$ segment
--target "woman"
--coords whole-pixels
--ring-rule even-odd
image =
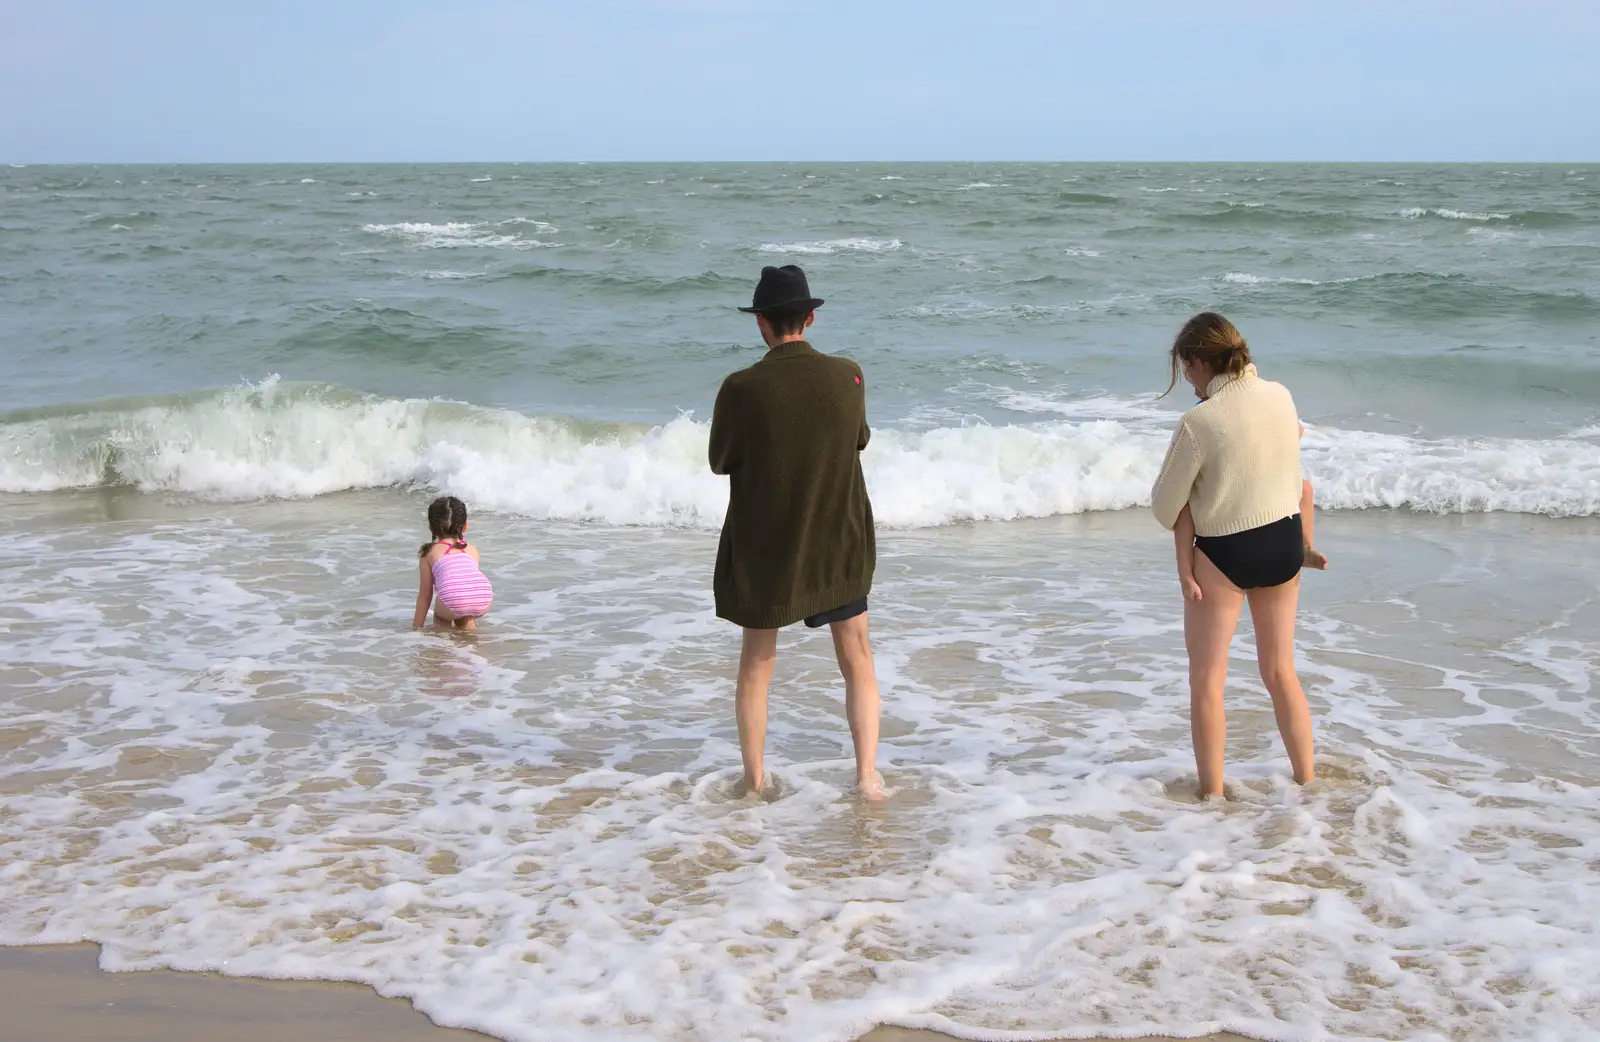
[[[1258,662],[1298,784],[1314,778],[1310,713],[1294,665],[1294,630],[1301,568],[1308,554],[1301,523],[1300,424],[1288,389],[1258,376],[1245,340],[1226,318],[1209,311],[1195,316],[1180,331],[1171,349],[1172,389],[1181,373],[1202,400],[1181,419],[1152,494],[1153,511],[1168,531],[1193,518],[1194,579],[1199,595],[1185,597],[1184,631],[1190,666],[1191,725],[1201,798],[1223,794],[1223,759],[1226,731],[1223,697],[1230,645],[1242,607],[1248,600],[1256,636]]]

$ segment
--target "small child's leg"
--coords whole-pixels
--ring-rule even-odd
[[[1300,503],[1300,513],[1302,522],[1304,549],[1304,567],[1320,570],[1326,570],[1328,563],[1328,558],[1314,547],[1314,505],[1313,488],[1309,480],[1303,480]]]
[[[436,625],[440,627],[447,627],[459,624],[459,621],[440,600],[436,600],[434,606],[434,620]]]

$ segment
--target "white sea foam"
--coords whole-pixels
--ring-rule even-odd
[[[309,178],[302,178],[299,183],[304,184],[313,184],[317,183],[315,179]]]
[[[1512,214],[1489,212],[1467,212],[1446,208],[1431,208],[1414,207],[1401,211],[1401,216],[1414,219],[1429,216],[1447,219],[1483,222],[1494,221],[1502,221],[1511,219]]]
[[[979,181],[967,184],[957,188],[956,191],[965,191],[987,189],[1001,187],[1006,187],[1006,185]]]
[[[522,250],[557,247],[562,244],[491,231],[491,225],[482,223],[450,222],[441,224],[422,222],[403,222],[391,224],[368,224],[363,226],[363,231],[398,239],[417,249],[441,249],[471,247]]]
[[[1317,716],[1320,781],[1289,785],[1264,691],[1246,668],[1230,679],[1229,803],[1194,804],[1179,610],[1167,546],[1146,518],[1137,534],[1056,527],[886,538],[873,594],[890,805],[863,812],[847,797],[849,744],[827,637],[791,630],[783,639],[767,762],[777,781],[767,801],[735,799],[729,670],[738,637],[713,617],[707,586],[716,540],[698,532],[623,532],[480,516],[473,532],[498,592],[496,611],[473,642],[408,631],[418,504],[367,497],[318,511],[232,509],[176,522],[51,521],[7,567],[0,715],[0,944],[104,942],[106,967],[360,981],[410,999],[436,1020],[519,1042],[849,1042],[880,1020],[991,1040],[1238,1032],[1273,1042],[1325,1039],[1589,1039],[1600,1007],[1600,901],[1592,866],[1600,803],[1591,768],[1600,650],[1591,625],[1595,564],[1523,538],[1497,550],[1494,575],[1454,532],[1397,552],[1391,532],[1343,529],[1346,569],[1308,581],[1298,650]]]
[[[537,234],[555,234],[560,230],[557,226],[541,220],[519,216],[510,218],[497,222],[497,226],[512,226],[517,225],[530,226]]]
[[[704,468],[708,425],[685,416],[662,425],[592,425],[447,402],[374,398],[317,386],[285,386],[272,379],[258,385],[142,405],[8,419],[0,429],[0,491],[43,491],[114,484],[222,500],[313,496],[341,490],[395,486],[450,487],[485,507],[528,516],[624,525],[718,526],[725,508],[725,484]],[[1170,423],[1135,401],[1113,411],[1102,397],[1053,409],[1067,419],[1016,426],[970,425],[912,432],[880,428],[864,460],[884,525],[923,528],[967,520],[1003,520],[1143,506],[1169,438]],[[1322,505],[1335,509],[1404,508],[1440,513],[1502,511],[1568,516],[1600,515],[1600,447],[1587,440],[1427,439],[1320,428],[1307,434],[1304,457]],[[1040,412],[1042,400],[1018,396],[1013,405]]]
[[[471,183],[484,183],[493,181],[492,177],[486,176],[484,177],[474,178],[470,179]]]
[[[763,243],[758,248],[758,252],[771,253],[804,254],[821,255],[852,252],[871,253],[891,252],[902,248],[905,244],[897,238],[852,237],[839,239],[809,242]]]
[[[1245,285],[1274,285],[1283,284],[1306,285],[1322,285],[1318,280],[1286,277],[1263,276],[1233,271],[1229,271],[1222,276],[1223,281]]]

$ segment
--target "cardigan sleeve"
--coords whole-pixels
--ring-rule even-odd
[[[1169,531],[1173,529],[1184,506],[1188,503],[1202,460],[1198,444],[1186,422],[1180,421],[1151,494],[1152,509],[1158,521]]]
[[[862,417],[857,440],[857,447],[858,453],[866,448],[870,440],[871,432],[866,418],[865,397],[865,388],[862,371],[857,365],[855,375],[857,383],[862,389]]]
[[[713,474],[730,475],[739,464],[734,415],[734,392],[729,381],[724,381],[719,391],[714,405],[709,444],[709,464]]]

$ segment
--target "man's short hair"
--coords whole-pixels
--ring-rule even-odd
[[[799,307],[776,308],[761,312],[776,336],[788,336],[804,332],[808,318],[814,311],[811,307]]]

